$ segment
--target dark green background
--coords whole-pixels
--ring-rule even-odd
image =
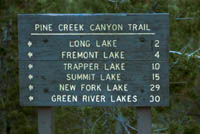
[[[18,28],[19,70],[20,104],[23,106],[169,106],[169,77],[168,54],[169,21],[169,14],[52,14],[36,14],[20,14],[18,17]],[[116,35],[106,35],[96,36],[92,35],[80,36],[57,36],[53,35],[49,36],[34,36],[30,33],[37,33],[34,29],[34,24],[52,24],[54,27],[52,33],[64,33],[57,30],[55,25],[64,24],[84,24],[84,33],[96,33],[90,31],[89,25],[94,24],[123,24],[124,30],[117,33],[132,33],[128,28],[128,23],[140,24],[147,23],[151,28],[151,32],[156,34],[154,35]],[[98,71],[79,69],[81,70],[64,70],[63,65],[64,62],[69,63],[98,63],[100,67]],[[98,51],[98,58],[90,58],[86,59],[80,58],[66,58],[62,59],[61,56],[62,51],[71,52],[89,52]],[[52,95],[73,95],[78,96],[78,102],[55,102],[51,101]],[[108,48],[104,47],[100,48],[95,48],[95,40],[113,40],[117,40],[117,48]],[[94,80],[66,80],[66,74],[95,74]],[[106,87],[107,84],[128,84],[128,91],[108,92]],[[90,40],[92,45],[88,48],[80,47],[76,48],[68,46],[71,40]],[[119,63],[126,63],[124,71],[114,70],[107,71],[103,69],[104,64]],[[101,85],[102,91],[80,91],[80,84],[90,84]],[[110,100],[112,95],[114,100],[119,96],[129,96],[137,95],[137,102],[119,101],[114,103]],[[100,102],[96,101],[83,102],[81,98],[84,95],[90,96],[101,95],[105,97],[105,101]],[[65,91],[59,91],[59,84],[61,83],[75,84],[77,86],[76,91],[71,92]],[[103,58],[103,51],[107,55],[111,52],[120,52],[124,51],[124,59],[113,58],[109,59]],[[105,80],[105,74],[120,74],[120,81],[116,80]],[[152,83],[161,85],[161,90],[153,92],[149,90]],[[158,71],[152,70],[152,63],[156,63],[157,61],[161,67]],[[152,80],[152,73],[159,73],[160,81]],[[152,95],[161,97],[159,102],[150,102]],[[34,85],[34,90],[29,92],[28,88],[29,83]],[[160,45],[159,48],[154,47],[155,43],[155,40],[159,40]],[[33,52],[33,57],[29,58],[26,54],[30,51]],[[31,63],[33,64],[34,68],[29,70],[27,66]],[[27,79],[30,73],[35,77],[31,80]],[[35,100],[29,101],[28,96],[33,96]],[[159,51],[160,58],[154,56],[157,51]],[[34,44],[30,47],[27,44],[29,40]],[[116,33],[112,31],[106,30],[105,33]],[[100,75],[103,75],[104,81],[100,80]],[[140,33],[143,31],[136,31],[133,33]],[[145,40],[142,43],[141,38]],[[78,32],[70,32],[74,34]],[[150,32],[144,31],[146,33]]]
[[[200,77],[199,73],[200,67],[200,58],[196,56],[200,54],[198,50],[200,43],[200,1],[196,0],[122,0],[117,2],[113,2],[106,0],[22,0],[0,0],[0,54],[1,60],[0,65],[1,69],[0,80],[0,134],[37,134],[37,117],[35,108],[19,106],[18,66],[17,14],[22,13],[123,13],[133,13],[166,12],[170,13],[170,50],[182,52],[175,54],[170,51],[170,107],[164,107],[152,108],[153,114],[153,122],[152,126],[155,134],[157,133],[168,134],[198,134],[200,126]],[[124,107],[120,108],[111,108],[105,107],[101,108],[93,107],[83,107],[79,108],[75,107],[55,107],[56,119],[56,134],[70,134],[74,133],[79,134],[99,134],[103,133],[110,134],[126,134],[128,129],[132,134],[137,132],[127,126],[136,127],[136,123],[135,108]]]

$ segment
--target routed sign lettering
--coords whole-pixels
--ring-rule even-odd
[[[169,103],[169,76],[168,53],[169,18],[168,14],[20,14],[18,18],[19,46],[19,71],[20,93],[20,104],[27,106],[167,106]]]

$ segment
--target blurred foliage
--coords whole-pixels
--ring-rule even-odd
[[[23,107],[19,106],[18,63],[17,59],[18,55],[17,22],[17,14],[24,13],[122,13],[141,13],[166,12],[170,13],[170,50],[179,51],[183,53],[180,55],[170,53],[169,61],[170,61],[170,107],[160,107],[152,108],[153,118],[153,129],[155,134],[200,134],[200,77],[199,73],[200,69],[200,59],[196,56],[200,54],[197,52],[190,57],[187,55],[192,53],[200,47],[200,0],[115,0],[0,0],[0,78],[0,134],[37,134],[37,117],[36,108],[32,107]],[[120,126],[124,129],[124,125],[126,126],[131,125],[132,127],[136,127],[136,119],[135,108],[127,107],[116,108],[114,107],[55,107],[56,121],[56,134],[70,134],[74,133],[79,134],[86,134],[90,133],[99,134],[103,133],[108,134],[115,134]],[[137,132],[130,127],[127,127],[132,134]],[[123,133],[127,133],[123,129]]]

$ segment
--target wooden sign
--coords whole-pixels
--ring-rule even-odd
[[[168,53],[169,19],[168,14],[21,14],[18,16],[19,48],[19,71],[20,93],[20,103],[24,106],[167,106],[169,103],[169,76]]]

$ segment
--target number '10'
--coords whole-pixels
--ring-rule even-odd
[[[152,70],[160,70],[160,63],[152,63]]]

